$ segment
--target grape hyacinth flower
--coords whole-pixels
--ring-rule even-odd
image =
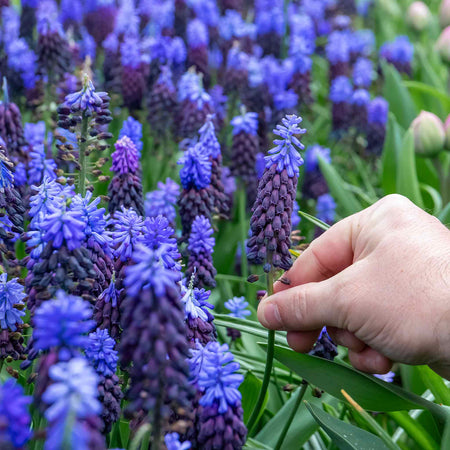
[[[213,265],[212,255],[215,243],[215,239],[211,236],[214,232],[209,219],[203,216],[197,216],[193,222],[188,242],[188,249],[189,255],[186,272],[188,278],[194,275],[194,285],[201,288],[206,286],[215,287],[216,283],[214,278],[217,272]]]
[[[123,289],[117,290],[114,274],[109,285],[98,297],[95,304],[93,317],[99,328],[109,330],[112,337],[115,338],[120,335],[120,311],[118,305],[119,305]]]
[[[330,193],[321,195],[317,200],[316,209],[316,217],[323,222],[331,226],[335,221],[335,217],[336,203]],[[314,238],[316,238],[322,234],[323,234],[324,230],[316,226],[314,234]]]
[[[380,57],[392,65],[400,72],[412,76],[412,61],[414,54],[414,47],[407,36],[398,36],[391,42],[387,42],[382,45],[379,52]]]
[[[232,163],[231,168],[233,175],[242,179],[247,191],[248,203],[252,205],[252,199],[254,203],[256,195],[255,192],[258,183],[256,169],[256,156],[259,150],[258,125],[258,115],[254,112],[246,112],[243,110],[241,115],[234,117],[230,122],[233,127]]]
[[[269,151],[269,155],[265,157],[266,167],[264,174],[259,183],[257,198],[252,210],[251,226],[252,236],[248,241],[248,260],[254,264],[264,264],[264,271],[269,272],[274,266],[287,270],[291,267],[292,262],[289,250],[290,246],[291,220],[294,199],[295,201],[299,167],[304,162],[297,148],[304,150],[304,146],[295,135],[305,134],[306,130],[299,127],[302,119],[292,114],[282,120],[282,125],[278,125],[274,132],[281,138],[274,141],[275,147]]]
[[[264,55],[273,55],[279,59],[280,56],[282,37],[285,25],[284,20],[283,5],[278,2],[273,2],[256,1],[255,6],[256,13],[255,22],[257,27],[258,43],[262,47]]]
[[[51,0],[47,0],[39,2],[36,14],[37,20],[37,29],[38,33],[37,52],[38,58],[37,62],[39,75],[48,77],[50,83],[60,80],[68,69],[70,69],[71,62],[69,46],[63,31],[62,26],[59,20],[57,6],[55,2]]]
[[[107,37],[113,31],[115,24],[117,13],[117,8],[113,0],[102,0],[100,1],[96,1],[85,4],[85,8],[84,23],[90,35],[95,39],[97,46],[100,46]]]
[[[23,286],[17,282],[17,277],[7,282],[7,273],[0,274],[0,324],[1,328],[0,335],[0,359],[10,357],[15,360],[21,358],[24,353],[24,340],[21,333],[23,321],[22,317],[26,314],[24,310],[25,306],[23,301],[26,296]]]
[[[204,23],[198,18],[192,20],[188,23],[187,30],[188,54],[188,62],[189,66],[194,66],[204,77],[208,77],[208,54],[209,36],[208,29]]]
[[[159,215],[166,217],[173,228],[176,220],[176,207],[177,199],[180,194],[180,186],[170,178],[166,178],[165,184],[161,180],[157,184],[157,189],[146,194],[145,203],[145,213],[146,217],[155,217]]]
[[[21,3],[20,29],[20,36],[26,39],[29,44],[33,41],[33,31],[35,27],[36,23],[36,9],[39,3],[39,0],[23,0]]]
[[[179,211],[182,225],[182,230],[183,238],[186,240],[190,234],[191,226],[197,216],[204,216],[210,218],[214,209],[215,202],[211,192],[210,187],[212,172],[212,164],[209,153],[207,152],[202,143],[198,143],[186,150],[178,163],[185,164],[180,171],[180,178],[183,189],[178,200]]]
[[[222,157],[220,144],[216,136],[214,120],[215,116],[211,115],[208,115],[205,124],[199,129],[199,140],[206,152],[210,153],[211,169],[211,177],[209,189],[214,201],[214,212],[222,217],[227,218],[229,213],[228,200],[224,191],[224,187],[222,183]]]
[[[120,208],[132,208],[140,214],[144,215],[144,205],[142,189],[141,173],[138,150],[132,140],[125,135],[117,141],[115,145],[115,150],[112,155],[112,164],[111,169],[114,173],[108,188],[108,195],[110,199],[108,207],[110,213],[114,215]]]
[[[370,94],[367,90],[363,89],[358,89],[353,92],[351,99],[352,109],[353,124],[359,132],[365,132],[367,123],[368,110],[368,106],[371,100],[370,98]]]
[[[187,441],[180,442],[180,438],[178,433],[170,433],[165,435],[164,439],[167,449],[168,450],[189,450],[191,447],[191,442]]]
[[[344,76],[339,76],[333,80],[330,89],[330,99],[332,102],[332,109],[333,131],[336,132],[343,132],[349,128],[352,115],[351,100],[353,92],[352,84],[348,78]]]
[[[383,97],[377,97],[371,101],[368,107],[367,139],[367,153],[380,156],[383,149],[386,133],[386,127],[388,118],[389,104]]]
[[[319,337],[313,348],[309,353],[310,355],[330,360],[334,360],[338,353],[336,344],[331,339],[327,332],[326,327],[324,327],[321,332]]]
[[[78,187],[79,192],[83,197],[86,191],[87,163],[87,157],[94,150],[103,151],[109,147],[104,141],[109,139],[113,136],[104,129],[111,122],[112,118],[109,109],[109,97],[106,92],[96,92],[93,84],[85,73],[83,80],[83,85],[81,90],[66,96],[64,103],[58,107],[58,126],[75,134],[77,139],[78,155],[77,167],[80,171]],[[58,147],[62,153],[65,160],[72,161],[76,161],[76,155],[72,154],[74,149],[72,145],[65,145],[64,143]],[[96,174],[95,170],[91,171]]]
[[[228,300],[224,303],[225,308],[231,312],[228,315],[235,318],[244,319],[248,316],[251,315],[251,311],[248,310],[249,302],[245,301],[245,297],[235,297]],[[241,337],[241,333],[238,329],[227,327],[227,335],[231,338],[232,342]]]
[[[353,82],[355,87],[369,89],[374,79],[375,74],[372,61],[366,58],[359,58],[355,63],[353,69]]]
[[[141,156],[143,145],[142,139],[143,135],[142,130],[142,124],[134,118],[130,116],[123,123],[123,125],[119,133],[119,139],[125,136],[129,138],[134,144],[139,152],[139,156]]]
[[[239,43],[235,43],[229,51],[227,58],[227,66],[224,78],[224,88],[226,93],[229,94],[232,92],[239,93],[243,93],[247,86],[249,55],[241,50]]]
[[[204,90],[202,77],[194,72],[188,70],[181,78],[178,85],[178,99],[180,106],[177,133],[181,138],[190,138],[194,137],[200,128],[205,122],[208,115],[213,113],[213,103],[210,95]]]
[[[49,368],[49,376],[52,382],[42,395],[42,401],[48,406],[44,414],[49,424],[47,432],[45,449],[62,448],[67,447],[72,449],[72,443],[76,442],[76,448],[86,450],[90,448],[106,449],[105,440],[100,431],[100,420],[98,416],[101,412],[101,405],[98,399],[98,376],[84,358],[78,357],[66,362],[60,362]]]
[[[99,394],[99,400],[103,406],[103,410],[101,416],[103,423],[100,431],[105,434],[110,432],[113,424],[119,420],[121,409],[120,405],[123,397],[122,391],[119,385],[119,377],[115,374],[117,367],[118,353],[114,348],[116,344],[114,340],[109,335],[107,330],[98,329],[93,333],[89,334],[89,341],[86,346],[85,351],[86,357],[96,371],[99,378],[98,390]]]
[[[305,171],[304,180],[302,186],[302,195],[306,198],[316,199],[322,195],[328,193],[329,189],[326,181],[319,167],[319,157],[328,163],[331,163],[330,148],[325,148],[317,144],[316,144],[307,148],[304,156],[305,164]]]
[[[238,389],[243,380],[243,376],[235,372],[241,367],[234,360],[232,353],[228,351],[228,345],[215,342],[210,342],[203,348],[192,351],[193,357],[189,360],[194,381],[201,395],[195,416],[194,428],[187,434],[194,447],[209,450],[216,448],[242,448],[245,442],[247,430],[243,422],[243,412],[241,404],[241,395]]]
[[[189,285],[182,296],[181,301],[184,305],[185,315],[185,319],[187,327],[187,339],[191,348],[195,348],[198,341],[201,345],[206,345],[208,342],[216,340],[216,330],[213,321],[214,318],[210,312],[214,306],[208,302],[211,292],[204,289],[193,288],[193,286],[196,274],[194,273],[191,278]]]
[[[127,297],[122,305],[122,337],[119,347],[119,356],[122,367],[128,368],[131,384],[126,396],[130,402],[127,409],[128,414],[138,413],[142,410],[149,415],[149,420],[152,425],[152,443],[159,445],[162,432],[163,421],[168,419],[173,408],[186,407],[191,396],[191,388],[188,381],[188,366],[186,360],[189,352],[178,283],[181,274],[177,271],[168,269],[161,263],[160,254],[164,253],[164,248],[156,252],[142,247],[132,255],[136,265],[128,267],[125,283],[128,290]]]
[[[326,54],[327,58],[330,63],[330,81],[343,76],[350,76],[350,43],[349,34],[344,31],[333,31],[328,38],[328,42],[326,46]]]
[[[24,389],[13,379],[7,379],[0,387],[0,420],[2,427],[0,434],[0,447],[6,449],[15,448],[17,449],[24,448],[32,436],[31,427],[31,417],[27,407],[31,402],[32,398],[28,396],[24,395]]]
[[[152,87],[148,100],[148,121],[152,129],[158,137],[160,135],[167,138],[172,135],[175,117],[173,112],[176,108],[176,91],[172,79],[172,74],[168,66],[162,66],[160,75]]]

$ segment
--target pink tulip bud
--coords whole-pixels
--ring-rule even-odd
[[[438,52],[440,56],[443,61],[450,64],[450,26],[447,26],[442,32],[436,44],[436,49]]]
[[[413,131],[415,150],[416,154],[423,156],[434,156],[438,153],[443,150],[445,139],[445,135],[444,126],[441,120],[434,114],[430,112],[422,111],[418,117],[413,122],[411,126]]]
[[[450,0],[442,0],[439,13],[439,18],[441,27],[444,28],[450,25]]]
[[[407,21],[410,26],[415,30],[419,32],[422,31],[430,25],[432,18],[431,12],[426,4],[421,1],[415,1],[409,6],[407,14]]]
[[[444,146],[447,151],[450,151],[450,115],[449,115],[446,120],[444,125],[445,135],[445,142]]]

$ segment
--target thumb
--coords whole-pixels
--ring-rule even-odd
[[[291,288],[277,293],[263,300],[258,307],[258,319],[265,328],[290,331],[307,331],[320,329],[324,326],[332,326],[338,328],[345,328],[346,314],[349,309],[346,297],[342,293],[343,279],[350,267],[337,275],[321,282],[309,283]]]

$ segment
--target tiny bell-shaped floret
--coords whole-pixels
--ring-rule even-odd
[[[436,43],[436,49],[441,58],[445,63],[450,64],[450,26],[447,26],[442,32],[438,39]]]
[[[433,156],[443,150],[445,138],[445,130],[442,121],[433,113],[422,111],[418,117],[413,122],[411,126],[414,136],[415,153],[422,156]]]
[[[424,2],[420,1],[415,1],[409,6],[407,13],[407,21],[410,27],[416,31],[420,32],[426,29],[430,25],[432,18],[431,12],[428,7]]]

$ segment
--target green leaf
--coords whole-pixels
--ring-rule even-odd
[[[419,207],[423,208],[423,200],[420,191],[419,182],[417,177],[414,147],[414,139],[412,130],[408,130],[403,138],[401,150],[399,157],[399,162],[397,170],[397,193],[401,194],[407,197]]]
[[[445,405],[450,406],[450,389],[446,385],[442,378],[438,374],[432,370],[427,366],[417,366],[418,372],[423,382],[428,389],[432,392],[435,397],[436,401]]]
[[[337,172],[334,167],[319,156],[319,163],[320,169],[327,182],[331,193],[338,205],[342,209],[345,216],[349,216],[363,209],[362,206],[351,191],[346,188],[346,184]]]
[[[245,445],[244,446],[244,450],[272,450],[272,448],[252,438],[248,438]]]
[[[439,215],[439,220],[445,225],[449,226],[450,224],[450,203],[448,203]]]
[[[302,211],[298,211],[299,214],[306,219],[315,225],[319,228],[325,231],[329,229],[331,226],[317,218],[309,214]]]
[[[341,450],[385,450],[388,448],[380,438],[371,433],[331,416],[323,411],[319,408],[305,401],[306,406],[313,417],[316,421],[325,431],[337,446]]]
[[[430,206],[432,205],[432,214],[436,216],[438,216],[438,215],[442,209],[442,198],[439,192],[434,188],[426,184],[420,182],[419,186],[421,190],[422,191],[429,197],[431,201]],[[424,198],[424,201],[427,206],[428,202],[426,202],[426,198]]]
[[[446,93],[439,90],[427,84],[421,82],[415,81],[403,81],[404,85],[411,91],[417,91],[425,94],[430,95],[440,100],[446,107],[448,110],[450,107],[450,97]]]
[[[391,194],[396,193],[396,177],[398,162],[401,146],[402,136],[404,132],[398,124],[398,123],[393,113],[389,113],[389,117],[386,136],[382,156],[382,165],[381,184],[385,194]]]
[[[239,389],[242,395],[242,405],[244,412],[244,423],[247,423],[250,416],[257,402],[259,393],[262,385],[262,381],[258,378],[249,370],[246,375],[244,380]],[[268,399],[268,391],[259,415],[258,420],[264,412]]]
[[[400,75],[396,69],[391,65],[387,63],[382,63],[382,68],[385,79],[383,90],[383,95],[389,103],[390,109],[397,119],[399,123],[404,129],[408,128],[417,115],[417,109],[408,90],[404,84]]]
[[[308,355],[296,353],[288,348],[275,345],[275,358],[296,373],[301,377],[339,399],[344,400],[340,389],[347,391],[362,408],[374,411],[392,411],[418,409],[428,409],[440,423],[446,420],[449,413],[445,408],[428,401],[393,384],[387,383],[377,378],[358,371],[337,361],[330,361]]]

